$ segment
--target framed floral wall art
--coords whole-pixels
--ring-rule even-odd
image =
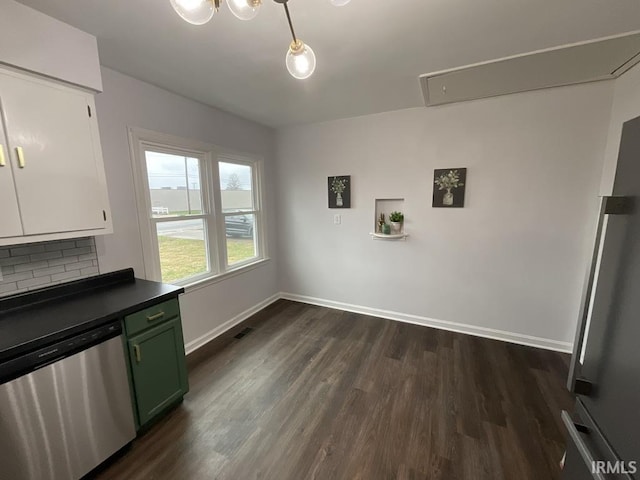
[[[328,200],[329,208],[351,208],[351,176],[334,176],[332,177],[328,177]]]
[[[467,168],[450,168],[448,169],[436,169],[434,172],[433,197],[433,207],[456,208],[460,208],[464,207]]]

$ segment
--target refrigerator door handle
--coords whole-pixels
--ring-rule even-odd
[[[592,384],[587,378],[580,378],[580,359],[584,341],[596,274],[596,270],[602,242],[605,219],[606,215],[624,215],[632,213],[634,206],[633,197],[603,196],[601,202],[599,216],[597,225],[592,260],[587,275],[581,303],[580,313],[574,342],[573,353],[570,366],[567,387],[571,392],[588,396],[591,392]]]
[[[594,470],[593,466],[596,465],[596,460],[582,437],[576,425],[567,411],[562,411],[561,418],[573,442],[581,456],[585,464],[589,469],[594,480],[605,480],[605,477],[599,472]],[[584,431],[584,428],[580,429]]]

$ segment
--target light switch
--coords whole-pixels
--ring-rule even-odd
[[[340,214],[336,214],[335,216],[334,214],[334,224],[336,225],[340,225],[341,223],[341,216]]]

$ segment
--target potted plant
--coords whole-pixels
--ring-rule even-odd
[[[390,230],[392,234],[398,234],[402,233],[404,217],[403,213],[398,211],[390,212],[389,218],[391,226]]]
[[[458,170],[451,170],[447,173],[442,175],[436,179],[434,183],[439,187],[439,190],[447,190],[443,197],[443,206],[453,206],[454,196],[451,190],[460,187],[464,185],[460,180],[460,175]]]
[[[384,213],[380,213],[378,220],[378,232],[382,234],[390,234],[390,226],[386,221],[385,215]]]

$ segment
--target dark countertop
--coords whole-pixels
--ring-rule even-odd
[[[175,297],[184,292],[184,288],[134,278],[133,270],[129,269],[36,291],[5,298],[0,300],[0,362],[10,359],[30,350],[41,347],[105,324],[168,299]]]

